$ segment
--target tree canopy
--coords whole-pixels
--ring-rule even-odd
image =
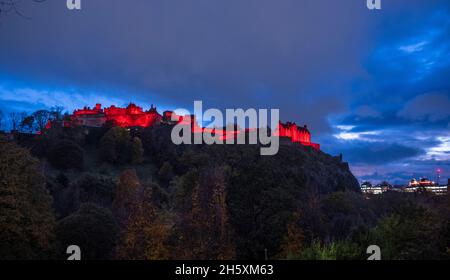
[[[51,249],[53,245],[55,218],[51,207],[52,199],[46,188],[45,179],[38,160],[34,158],[30,155],[29,151],[16,145],[0,137],[0,233],[0,258],[11,259],[33,259],[41,257],[50,257]]]

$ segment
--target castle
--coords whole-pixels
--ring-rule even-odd
[[[157,112],[156,108],[152,106],[149,111],[143,111],[142,108],[131,103],[130,105],[125,108],[121,108],[114,106],[102,109],[101,104],[98,104],[92,109],[88,107],[74,111],[71,117],[72,124],[73,123],[84,126],[93,127],[100,127],[105,123],[109,121],[114,123],[115,125],[123,127],[149,127],[161,122],[162,116]]]
[[[161,116],[155,107],[151,106],[149,110],[145,111],[140,107],[132,103],[125,108],[113,106],[103,109],[100,103],[93,108],[86,107],[74,111],[70,118],[70,122],[64,124],[65,126],[76,125],[91,127],[101,127],[107,122],[112,122],[114,125],[124,127],[148,127],[165,123],[172,123],[172,117],[174,113],[171,111],[165,111]],[[280,123],[274,133],[275,136],[288,139],[294,143],[298,143],[305,146],[309,146],[320,151],[320,144],[311,142],[311,135],[306,125],[301,127],[292,122]],[[238,134],[247,132],[253,129],[246,129],[244,132],[238,129],[231,131],[223,129],[211,128],[202,128],[196,123],[195,118],[192,118],[190,123],[185,124],[192,125],[194,133],[209,132],[220,134],[222,139],[226,139],[229,137],[234,137]],[[178,117],[178,123],[186,122],[186,118]]]
[[[284,124],[280,122],[276,131],[275,132],[275,136],[284,137],[289,138],[292,142],[297,143],[299,143],[305,146],[310,146],[317,150],[320,150],[320,144],[315,143],[311,142],[311,134],[306,125],[305,124],[302,128],[294,123],[290,122],[288,122]]]

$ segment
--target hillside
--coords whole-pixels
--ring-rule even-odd
[[[383,233],[373,229],[386,217],[400,211],[396,207],[405,207],[416,213],[425,213],[429,210],[416,211],[424,204],[411,203],[411,197],[395,196],[390,200],[380,199],[367,200],[361,195],[357,181],[351,173],[347,163],[318,150],[288,141],[281,141],[279,153],[274,156],[261,156],[258,145],[174,145],[170,139],[171,126],[163,125],[146,128],[125,129],[107,124],[100,128],[68,127],[54,126],[43,134],[35,136],[15,135],[15,142],[30,150],[34,157],[39,158],[42,174],[24,174],[18,169],[8,171],[9,176],[43,176],[53,206],[44,213],[52,213],[55,223],[48,226],[48,237],[54,234],[55,238],[47,241],[53,244],[45,255],[31,254],[27,258],[64,258],[65,248],[71,244],[78,244],[85,250],[84,257],[90,259],[262,259],[266,257],[273,259],[298,258],[317,259],[327,251],[331,258],[364,259],[367,238],[377,240]],[[427,249],[441,257],[442,240],[437,237],[436,243]],[[429,233],[431,224],[420,216],[410,216],[418,223],[424,223],[425,233]],[[436,215],[433,226],[446,224],[433,209],[426,217]],[[24,150],[6,139],[2,142],[19,151]],[[5,258],[15,258],[14,252],[6,251]],[[392,259],[403,254],[394,251]],[[10,148],[1,150],[9,153]]]

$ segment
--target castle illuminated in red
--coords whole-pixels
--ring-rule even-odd
[[[126,127],[148,127],[170,122],[173,120],[171,111],[165,111],[162,116],[157,112],[156,108],[152,106],[147,112],[142,108],[132,103],[125,108],[113,106],[106,108],[102,108],[101,104],[97,104],[94,108],[87,107],[74,111],[70,119],[70,123],[83,126],[92,127],[102,127],[107,121],[117,126]],[[317,150],[320,150],[320,145],[316,143],[311,143],[311,135],[306,125],[304,126],[299,126],[294,123],[289,122],[285,123],[280,122],[273,135],[288,139],[292,142],[312,147]],[[230,137],[234,137],[238,134],[247,132],[240,130],[231,131],[223,129],[201,128],[196,122],[194,118],[190,123],[185,124],[192,125],[194,133],[199,133],[207,131],[212,132],[216,134],[220,134],[222,139]],[[179,117],[178,122],[183,122],[183,117]]]
[[[125,108],[121,108],[114,106],[102,109],[101,104],[96,104],[95,108],[84,107],[83,109],[75,110],[72,116],[72,122],[83,126],[94,127],[100,127],[105,123],[109,121],[118,126],[125,127],[149,127],[161,122],[162,117],[153,106],[148,111],[144,111],[141,107],[131,104]]]
[[[305,146],[310,146],[318,150],[320,150],[320,144],[314,143],[311,142],[311,134],[308,129],[306,125],[302,126],[302,127],[297,125],[294,123],[288,122],[284,124],[280,122],[277,129],[274,134],[275,136],[284,137],[290,138],[292,142],[299,143]]]

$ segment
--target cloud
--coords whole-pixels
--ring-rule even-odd
[[[6,89],[0,85],[0,102],[4,104],[6,103],[11,104],[22,104],[19,106],[27,109],[24,111],[30,111],[34,109],[40,109],[63,105],[69,111],[89,105],[94,105],[91,100],[97,100],[101,103],[102,102],[107,103],[104,105],[118,104],[122,104],[125,102],[121,99],[116,99],[103,96],[97,93],[78,93],[67,91],[41,90],[26,87],[22,88]],[[13,111],[18,108],[7,108],[11,111]]]
[[[371,107],[367,105],[362,105],[364,106],[360,106],[357,108],[355,110],[356,115],[357,115],[364,118],[370,117],[375,118],[381,118],[382,116],[382,114]]]
[[[365,4],[356,5],[351,1],[334,1],[322,0],[312,1],[282,0],[229,0],[225,1],[195,0],[134,0],[132,5],[122,0],[98,0],[85,3],[81,12],[69,12],[60,1],[48,1],[41,5],[23,6],[24,13],[33,17],[31,21],[10,17],[5,18],[4,24],[9,27],[0,29],[2,40],[0,47],[0,71],[20,78],[31,78],[40,82],[50,82],[62,88],[73,83],[84,88],[95,87],[117,88],[134,93],[141,99],[165,98],[180,107],[186,107],[196,100],[204,100],[210,107],[227,108],[280,108],[283,119],[306,123],[317,133],[330,130],[327,116],[344,112],[347,108],[345,98],[346,92],[339,89],[348,77],[365,75],[360,63],[360,57],[368,52],[367,29],[371,25]]]
[[[448,134],[445,136],[438,136],[437,139],[439,142],[439,144],[434,146],[427,149],[426,157],[424,158],[431,159],[439,160],[443,161],[448,160],[450,159],[450,133],[446,133]]]
[[[405,52],[409,54],[421,51],[424,49],[424,45],[425,46],[430,42],[424,41],[417,43],[408,45],[400,46],[399,49],[400,50]]]
[[[448,93],[428,93],[416,97],[407,103],[401,111],[399,111],[398,116],[411,120],[428,120],[433,122],[436,121],[448,119],[450,118],[450,98]]]
[[[97,102],[106,107],[111,105],[126,106],[132,101],[129,97],[118,94],[114,96],[99,91],[83,89],[66,89],[44,88],[37,86],[33,87],[12,83],[7,83],[3,84],[0,78],[0,108],[6,112],[25,112],[29,113],[41,109],[48,109],[57,106],[62,106],[66,111],[71,112],[76,109],[82,108],[86,106],[93,107]],[[149,109],[152,104],[143,100],[137,101],[140,106]],[[168,107],[162,106],[158,106],[159,110],[163,111]]]
[[[342,151],[348,161],[356,164],[358,163],[385,164],[398,161],[409,158],[412,158],[419,155],[424,152],[418,148],[405,146],[397,143],[377,143],[357,142],[353,142],[355,143],[349,144],[347,148],[343,148]]]
[[[381,133],[378,131],[363,131],[359,132],[357,131],[353,131],[356,127],[357,126],[345,125],[339,125],[335,127],[340,131],[332,136],[336,138],[342,140],[355,140],[371,142],[377,141],[372,137],[378,135]]]

